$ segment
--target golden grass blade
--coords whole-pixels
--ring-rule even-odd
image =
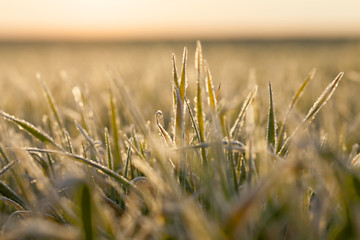
[[[173,75],[174,85],[178,88],[180,88],[179,85],[177,73],[176,63],[176,59],[175,54],[172,54],[173,71]]]
[[[43,131],[39,129],[32,124],[24,120],[20,119],[17,118],[4,112],[5,111],[0,110],[0,115],[6,119],[16,124],[19,128],[24,130],[26,132],[34,137],[40,141],[44,143],[49,143],[59,149],[61,149],[61,147],[55,143],[55,141],[47,134]]]
[[[296,93],[293,97],[292,101],[289,107],[288,112],[290,112],[297,102],[298,100],[301,96],[304,90],[308,84],[310,80],[312,80],[315,75],[316,71],[315,67],[308,75],[304,82],[302,84]]]
[[[197,41],[197,46],[195,56],[195,67],[197,74],[197,75],[199,82],[201,78],[202,62],[202,49],[201,42],[199,41]]]
[[[289,106],[279,132],[277,144],[276,142],[276,152],[278,153],[281,149],[282,146],[284,142],[285,132],[287,120],[294,106],[295,106],[299,99],[302,95],[304,90],[310,81],[311,80],[312,80],[316,72],[316,71],[315,67],[308,75],[296,93],[293,97],[291,104]]]
[[[196,113],[197,113],[198,126],[201,143],[205,142],[205,133],[204,120],[202,104],[201,89],[200,81],[198,81],[197,94],[197,109]],[[202,148],[202,156],[204,164],[206,165],[207,163],[206,155],[205,150],[206,149]]]
[[[64,125],[59,113],[58,109],[53,96],[50,91],[47,85],[39,73],[36,75],[41,84],[42,85],[45,96],[48,101],[50,108],[60,129],[61,134],[64,139],[66,138],[64,130]]]
[[[158,110],[155,115],[155,119],[157,126],[161,133],[164,139],[168,146],[173,147],[173,143],[169,134],[164,128],[161,124],[160,121],[160,119],[163,115],[161,111],[159,110]]]
[[[187,84],[186,73],[187,55],[188,50],[187,50],[186,46],[184,49],[183,56],[182,68],[180,84],[179,88],[180,94],[180,96],[183,103],[186,93]]]
[[[287,148],[291,140],[300,128],[306,128],[316,116],[319,111],[326,103],[331,97],[336,89],[344,73],[340,72],[336,77],[326,88],[322,93],[315,103],[313,105],[306,116],[302,122],[286,140],[278,153],[279,157],[280,156],[284,155]]]
[[[344,72],[340,72],[336,77],[327,87],[320,96],[309,111],[304,120],[303,121],[303,125],[304,123],[305,127],[311,123],[311,122],[316,116],[319,111],[326,103],[331,97],[333,94],[338,85],[339,82],[343,76]]]
[[[257,93],[257,89],[258,87],[256,84],[255,86],[252,90],[248,95],[243,105],[235,122],[230,131],[230,136],[234,139],[238,138],[237,137],[238,132],[240,128],[240,124],[242,121],[244,117],[246,111],[249,106],[254,99]]]
[[[270,149],[274,150],[276,141],[276,120],[274,107],[273,100],[272,90],[270,80],[269,83],[269,110],[268,117],[267,136],[267,142]]]
[[[206,77],[206,90],[208,94],[208,102],[211,108],[215,113],[216,109],[216,98],[214,93],[212,79],[210,71],[206,61],[205,62],[205,67],[207,76]]]

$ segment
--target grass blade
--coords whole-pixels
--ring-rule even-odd
[[[208,94],[208,102],[211,108],[215,113],[216,110],[216,98],[214,93],[212,79],[211,74],[209,68],[207,64],[207,62],[205,62],[206,74],[207,72],[206,81],[206,90]]]
[[[180,84],[179,89],[180,93],[180,97],[183,103],[185,97],[187,84],[186,73],[187,56],[187,52],[188,52],[187,48],[185,46],[183,53],[183,59],[182,68]]]
[[[245,115],[245,113],[247,109],[250,105],[251,103],[254,99],[257,93],[257,89],[258,87],[256,84],[255,86],[251,92],[248,95],[243,105],[242,106],[241,111],[240,111],[236,120],[230,131],[230,136],[234,139],[238,138],[237,137],[238,132],[240,128],[240,124],[242,121]]]
[[[269,111],[268,118],[267,137],[267,141],[268,145],[271,150],[274,150],[276,141],[276,120],[274,107],[273,100],[272,90],[270,80],[269,82]]]
[[[25,203],[20,196],[15,193],[11,188],[1,181],[0,182],[0,194],[9,199],[10,199],[15,202],[21,206],[25,209],[26,209],[26,205]]]
[[[173,143],[169,134],[164,128],[161,124],[160,122],[160,118],[161,118],[163,114],[162,113],[160,110],[158,110],[155,115],[155,120],[159,130],[160,130],[161,133],[164,139],[168,146],[172,147],[173,145]]]
[[[296,93],[293,97],[291,104],[289,106],[279,132],[278,139],[276,145],[276,151],[277,153],[280,151],[284,141],[285,132],[287,120],[293,108],[298,101],[302,94],[304,90],[310,81],[311,80],[312,80],[316,72],[316,69],[313,69],[308,75]]]
[[[127,187],[132,188],[134,187],[133,184],[122,176],[118,174],[112,170],[92,160],[73,154],[64,151],[50,150],[46,149],[30,148],[26,148],[24,149],[30,152],[37,152],[53,154],[61,155],[70,157],[71,158],[78,162],[83,163],[87,165],[95,168],[99,170],[109,176],[113,178],[120,183]]]
[[[37,78],[38,78],[43,88],[45,96],[47,100],[57,123],[60,129],[61,134],[64,139],[66,138],[64,130],[64,125],[59,113],[57,106],[55,102],[54,98],[45,82],[42,78],[40,74],[37,74]]]
[[[198,74],[197,85],[197,96],[196,109],[198,124],[199,128],[199,132],[201,143],[205,143],[205,136],[204,117],[203,112],[201,87],[200,76],[201,68],[200,70],[202,57],[201,54],[201,45],[199,41],[198,41],[195,60],[197,73]],[[203,161],[203,162],[206,166],[207,162],[205,148],[202,148],[201,150]]]
[[[322,93],[315,103],[313,105],[306,116],[302,122],[294,131],[291,135],[292,136],[288,137],[280,150],[278,154],[280,156],[284,155],[286,150],[287,149],[290,142],[293,137],[297,132],[300,128],[306,128],[316,116],[319,111],[326,103],[331,97],[336,89],[344,73],[340,72],[336,77],[326,88]]]
[[[341,79],[343,75],[343,72],[340,72],[336,77],[327,87],[320,96],[309,111],[304,120],[303,121],[303,122],[305,125],[306,126],[310,124],[311,122],[316,116],[319,111],[326,103],[331,97],[333,94],[338,85],[338,84]]]
[[[59,149],[61,149],[61,147],[55,143],[55,141],[48,135],[43,131],[37,128],[32,124],[24,120],[20,119],[17,118],[4,112],[5,111],[0,110],[0,115],[4,117],[6,119],[14,123],[19,127],[40,141],[44,143],[49,143]]]
[[[0,176],[1,176],[5,173],[10,169],[11,169],[11,167],[18,161],[13,161],[9,163],[0,170]]]
[[[94,238],[93,219],[92,208],[93,210],[92,203],[92,198],[91,196],[89,187],[85,184],[81,187],[81,206],[80,204],[81,210],[81,216],[82,224],[84,235],[84,239],[89,240],[95,239]]]
[[[116,109],[116,101],[110,89],[109,88],[110,97],[109,95],[110,106],[111,122],[113,138],[114,152],[113,170],[114,169],[118,169],[121,165],[122,161],[121,154],[121,149],[119,143],[120,139],[119,134],[118,123],[118,119]]]
[[[172,54],[173,71],[173,75],[174,85],[178,88],[180,88],[178,80],[177,71],[176,65],[176,61],[175,54]]]

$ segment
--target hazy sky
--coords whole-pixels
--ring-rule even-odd
[[[265,0],[114,0],[0,0],[0,39],[56,39],[60,40],[73,39],[91,39],[95,40],[108,39],[143,39],[214,38],[235,38],[298,37],[319,37],[324,36],[337,37],[360,36],[360,0]]]

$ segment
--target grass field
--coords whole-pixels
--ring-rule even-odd
[[[239,42],[167,43],[72,43],[0,43],[0,50],[0,177],[0,223],[2,237],[6,239],[360,239],[360,173],[359,169],[360,115],[359,95],[360,87],[360,41],[249,41]]]

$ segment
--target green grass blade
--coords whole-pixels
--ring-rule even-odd
[[[238,132],[240,128],[240,124],[242,121],[245,115],[246,111],[255,97],[257,93],[257,89],[258,87],[256,84],[255,86],[252,90],[248,95],[244,103],[243,104],[241,109],[235,122],[230,131],[230,136],[234,139],[238,138],[237,137]]]
[[[198,124],[199,133],[200,137],[201,143],[205,142],[205,128],[204,123],[203,108],[202,104],[201,85],[199,79],[197,82],[197,105],[196,109]],[[207,164],[205,149],[203,147],[202,149],[202,155],[204,164]]]
[[[86,240],[90,240],[94,239],[94,232],[95,232],[93,228],[93,213],[92,198],[91,196],[89,187],[85,184],[81,187],[81,203],[80,207],[81,211],[81,216],[82,224],[84,235],[84,239]]]
[[[180,93],[178,89],[176,88],[175,87],[176,99],[176,119],[176,125],[174,137],[175,138],[174,142],[178,145],[182,145],[183,144],[184,134],[185,125],[184,116],[184,107],[183,102],[181,99]]]
[[[133,145],[131,145],[133,142],[133,138],[130,138],[129,143],[130,143],[128,149],[126,163],[123,176],[126,178],[127,178],[129,165],[130,164],[131,154],[131,146]]]
[[[59,149],[61,149],[61,147],[55,143],[55,141],[47,134],[43,131],[37,128],[32,124],[24,120],[20,119],[17,118],[4,112],[5,111],[0,110],[0,115],[6,119],[14,123],[19,127],[35,138],[44,143],[49,143]]]
[[[274,150],[275,145],[276,141],[276,120],[274,107],[273,100],[272,90],[270,80],[269,82],[269,111],[268,118],[267,137],[267,142],[270,149]]]
[[[9,199],[10,199],[15,202],[21,206],[25,209],[26,209],[26,205],[25,203],[20,196],[15,193],[11,188],[1,181],[0,182],[0,194]]]
[[[112,92],[109,88],[109,94],[111,121],[112,130],[113,138],[114,154],[113,165],[114,169],[118,169],[121,165],[122,163],[121,150],[119,142],[120,141],[118,125],[118,118],[116,110],[116,100],[113,96]]]

